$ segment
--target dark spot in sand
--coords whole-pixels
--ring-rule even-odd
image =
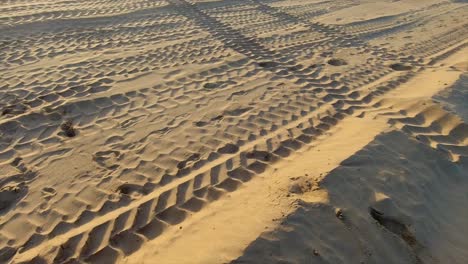
[[[341,59],[338,59],[335,58],[328,60],[327,64],[334,66],[340,66],[347,65],[347,63],[345,60]]]
[[[342,220],[344,219],[344,215],[342,209],[338,208],[335,210],[335,214],[338,219]]]
[[[67,121],[61,125],[61,129],[67,137],[75,137],[76,135],[76,131],[74,127],[73,126],[72,121],[68,120],[70,121]]]
[[[239,151],[239,147],[233,144],[229,143],[224,146],[218,149],[218,152],[222,154],[233,154]]]
[[[246,154],[246,158],[251,159],[256,159],[262,161],[268,162],[272,160],[273,159],[273,155],[271,153],[264,151],[252,151]]]
[[[16,157],[11,163],[12,166],[16,167],[21,163],[22,159],[21,157]]]
[[[271,61],[265,61],[263,62],[259,62],[258,65],[263,68],[272,68],[277,66],[278,64],[278,63]]]
[[[16,254],[17,250],[11,247],[2,247],[4,248],[0,249],[0,262],[3,263],[9,263],[9,262],[13,257]]]
[[[17,105],[11,105],[4,107],[1,113],[1,115],[18,115],[22,114],[26,112],[27,108],[25,105],[19,104]]]
[[[2,115],[6,115],[11,113],[12,111],[12,109],[7,107],[8,108],[4,108],[2,111]]]
[[[208,125],[208,122],[202,121],[198,121],[194,123],[196,125],[194,126],[201,127]]]
[[[412,69],[412,67],[408,65],[405,65],[400,63],[397,63],[390,65],[390,68],[396,71],[408,71]]]
[[[202,86],[206,89],[214,89],[219,87],[219,84],[215,83],[206,83]]]
[[[225,117],[223,115],[219,115],[217,116],[216,116],[212,118],[211,117],[211,121],[219,121],[223,119]]]
[[[116,189],[122,194],[127,195],[131,195],[135,193],[140,194],[144,194],[148,191],[142,186],[134,184],[125,183],[121,185]]]

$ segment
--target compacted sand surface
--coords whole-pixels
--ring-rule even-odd
[[[0,263],[436,263],[468,263],[468,89],[468,5],[467,1],[369,0],[324,1],[318,0],[186,0],[50,1],[0,0]]]

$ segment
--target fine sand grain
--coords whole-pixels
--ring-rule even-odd
[[[0,263],[417,263],[468,263],[468,105],[468,2],[459,0],[334,0],[130,0],[104,1],[0,0]]]

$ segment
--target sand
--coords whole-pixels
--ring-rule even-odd
[[[288,0],[215,1],[211,0],[41,1],[6,0],[0,3],[0,246],[0,263],[403,263],[468,263],[468,195],[468,20],[467,1],[417,0],[348,1]]]

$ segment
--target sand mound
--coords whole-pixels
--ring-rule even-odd
[[[383,259],[387,263],[464,263],[468,257],[466,235],[467,214],[464,208],[468,201],[464,191],[468,186],[468,169],[466,161],[455,164],[446,159],[443,155],[400,132],[391,132],[379,136],[365,148],[341,163],[340,167],[332,171],[319,184],[321,190],[327,193],[329,201],[325,203],[307,202],[307,197],[302,201],[299,208],[288,216],[280,225],[277,230],[264,234],[246,248],[244,255],[231,263],[332,263],[380,263]],[[340,209],[339,218],[336,213]]]
[[[459,80],[453,85],[445,90],[441,93],[436,96],[434,96],[434,100],[438,101],[452,112],[457,114],[463,119],[465,123],[468,123],[468,110],[466,106],[466,103],[468,99],[468,74],[463,74]]]

